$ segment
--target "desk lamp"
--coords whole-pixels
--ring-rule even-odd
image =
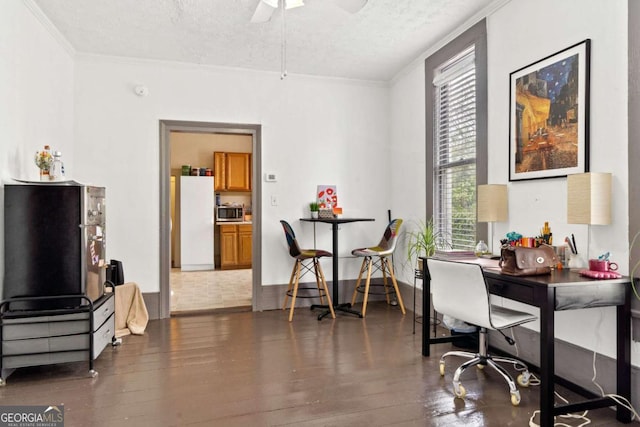
[[[567,222],[570,224],[588,224],[587,260],[589,257],[590,229],[590,225],[607,225],[611,223],[611,197],[612,173],[596,173],[592,172],[588,173],[569,175],[567,178]]]
[[[508,220],[508,208],[507,185],[501,184],[486,184],[477,186],[477,221],[489,223],[490,231],[489,235],[490,239],[489,249],[493,255],[493,222],[504,222]]]

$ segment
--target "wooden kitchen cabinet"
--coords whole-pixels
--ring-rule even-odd
[[[218,152],[214,152],[214,185],[216,191],[251,191],[252,187],[251,182],[251,165],[251,153]]]
[[[251,267],[252,263],[252,225],[247,224],[238,225],[238,262],[239,266],[247,267]]]
[[[220,226],[220,263],[221,269],[230,269],[251,268],[252,262],[252,224],[225,224]]]

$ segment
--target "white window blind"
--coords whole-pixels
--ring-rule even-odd
[[[433,81],[436,96],[434,118],[434,157],[433,161],[434,183],[434,224],[437,230],[450,242],[453,249],[471,249],[475,248],[476,232],[476,81],[474,49],[471,47],[441,66],[437,71]]]

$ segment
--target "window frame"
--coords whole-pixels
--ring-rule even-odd
[[[483,19],[461,34],[453,40],[425,59],[426,147],[426,219],[434,218],[435,201],[434,178],[434,153],[436,89],[433,83],[434,77],[443,64],[448,62],[472,46],[475,46],[476,100],[476,185],[487,184],[487,178],[487,82],[487,55],[486,20]],[[487,240],[487,224],[476,222],[476,240]]]

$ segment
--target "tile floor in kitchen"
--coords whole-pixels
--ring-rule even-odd
[[[242,307],[251,310],[252,298],[252,269],[232,270],[192,271],[183,272],[178,268],[172,268],[170,275],[170,285],[171,289],[170,310],[172,314],[178,314],[193,311],[220,309],[233,309]]]

